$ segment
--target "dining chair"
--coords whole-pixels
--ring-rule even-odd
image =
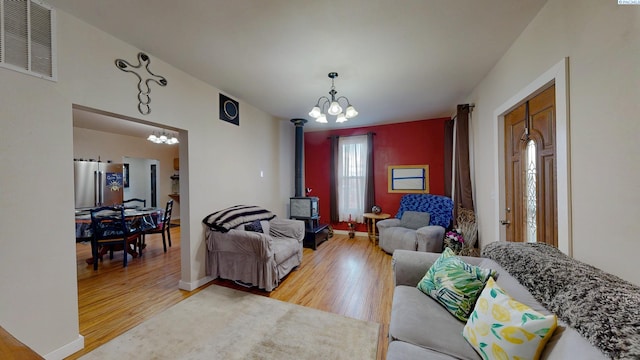
[[[173,204],[174,200],[169,200],[167,203],[166,208],[161,220],[158,223],[156,228],[148,230],[143,233],[143,246],[145,240],[144,235],[151,234],[162,234],[163,245],[165,254],[167,251],[167,245],[166,241],[168,238],[169,248],[171,246],[170,224]],[[166,237],[164,236],[166,232]]]
[[[140,233],[130,231],[125,218],[124,207],[114,207],[107,206],[103,207],[95,208],[90,211],[93,234],[91,240],[92,253],[94,270],[98,269],[98,260],[103,257],[99,254],[100,248],[109,247],[110,259],[113,259],[113,253],[115,245],[121,245],[124,252],[123,257],[123,267],[127,267],[127,253],[129,249],[129,244],[132,243],[135,245]]]
[[[146,207],[146,201],[145,199],[133,198],[132,199],[124,200],[123,203],[124,207],[127,208],[128,208],[127,203],[137,202],[141,203],[143,208]],[[140,207],[139,205],[135,207]]]
[[[145,208],[146,206],[146,201],[145,199],[135,198],[130,198],[132,199],[123,200],[123,206],[127,209],[132,209]],[[139,246],[139,254],[141,257],[142,253],[142,238],[143,234],[140,232],[138,232],[137,246]],[[140,203],[138,204],[130,205],[126,205],[130,203]]]

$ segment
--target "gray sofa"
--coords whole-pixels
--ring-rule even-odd
[[[242,223],[225,232],[209,228],[206,229],[206,239],[207,251],[205,265],[207,275],[216,278],[230,279],[255,286],[266,291],[271,291],[277,287],[281,279],[292,270],[301,264],[303,253],[303,240],[305,233],[305,225],[303,221],[276,218],[259,221],[263,232],[245,230],[246,223]]]
[[[541,359],[575,359],[640,358],[640,288],[590,266],[569,258],[553,248],[539,244],[501,243],[496,242],[489,245],[483,251],[483,258],[461,257],[466,263],[496,270],[498,274],[497,283],[510,295],[519,301],[544,314],[550,314],[549,308],[558,316],[558,326],[541,354]],[[395,286],[389,331],[389,343],[387,359],[477,359],[481,358],[462,336],[465,323],[452,316],[443,306],[415,287],[440,254],[396,250],[392,258]]]

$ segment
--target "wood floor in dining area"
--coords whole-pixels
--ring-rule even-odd
[[[77,258],[80,334],[84,336],[85,348],[66,359],[76,359],[204,288],[190,292],[178,289],[180,277],[180,231],[178,226],[171,228],[173,246],[163,253],[161,234],[146,236],[147,246],[142,257],[130,259],[127,269],[122,267],[122,251],[114,253],[114,259],[110,260],[106,255],[96,271],[85,260],[91,257],[90,245],[86,243],[77,243]],[[254,289],[248,289],[227,280],[217,279],[210,283],[245,291],[300,305],[380,324],[377,359],[386,358],[388,331],[393,291],[391,257],[364,237],[349,238],[345,235],[337,234],[314,250],[305,248],[301,266],[290,273],[276,289],[270,293]]]

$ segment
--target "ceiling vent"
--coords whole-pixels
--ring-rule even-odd
[[[52,7],[40,1],[34,0],[0,0],[0,66],[9,69],[51,80],[57,80],[55,37],[55,12]]]

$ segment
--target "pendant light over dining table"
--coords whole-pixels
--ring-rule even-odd
[[[147,139],[148,140],[157,144],[166,144],[171,145],[179,143],[179,141],[175,135],[173,135],[167,134],[164,130],[161,132],[157,136],[155,132],[150,135]]]
[[[335,89],[334,81],[338,74],[337,72],[331,72],[327,75],[332,80],[332,85],[329,93],[331,97],[321,96],[318,100],[316,104],[309,113],[310,116],[320,123],[328,123],[325,111],[325,107],[329,107],[326,112],[330,115],[336,116],[336,122],[341,123],[347,121],[348,119],[356,117],[358,113],[345,96],[336,97],[337,92]],[[343,113],[343,105],[340,104],[341,100],[345,106],[345,109]]]

